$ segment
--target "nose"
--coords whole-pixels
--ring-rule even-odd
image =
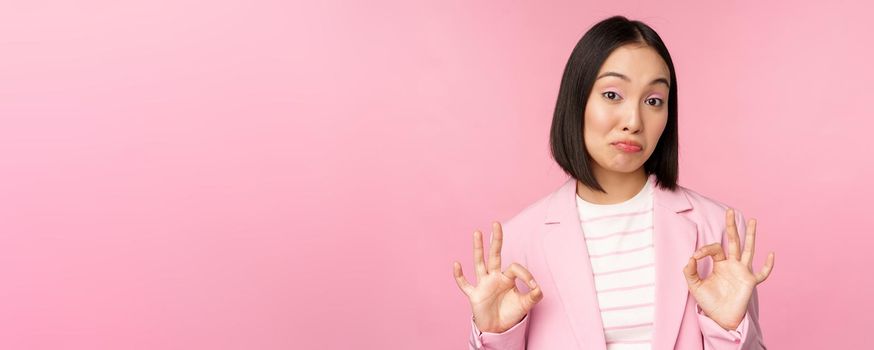
[[[624,112],[624,117],[622,120],[622,131],[627,132],[634,134],[638,133],[642,128],[642,122],[638,106],[631,105],[633,106],[628,107],[628,110]]]

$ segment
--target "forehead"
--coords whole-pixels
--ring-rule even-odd
[[[615,49],[607,58],[599,70],[599,74],[609,71],[619,73],[627,76],[635,83],[649,82],[652,78],[659,77],[669,78],[670,73],[666,63],[654,48],[637,43],[631,44],[626,44]]]

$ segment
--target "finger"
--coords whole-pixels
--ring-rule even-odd
[[[529,288],[533,289],[537,288],[537,284],[534,280],[533,276],[526,268],[519,264],[514,262],[508,266],[508,268],[502,273],[507,277],[515,281],[515,278],[521,278]]]
[[[755,219],[750,219],[746,225],[745,242],[743,253],[741,257],[741,262],[747,266],[752,270],[752,261],[754,254],[755,247],[756,229],[756,223],[757,223]]]
[[[714,262],[721,261],[726,259],[722,246],[718,243],[713,243],[701,247],[693,254],[693,258],[697,260],[707,256],[712,256]]]
[[[483,253],[483,249],[482,234],[478,229],[474,233],[474,262],[477,281],[486,276],[487,273],[484,260]]]
[[[688,286],[697,286],[700,282],[700,278],[698,274],[697,265],[697,260],[690,257],[689,261],[683,270]]]
[[[739,249],[740,240],[737,229],[735,218],[735,212],[733,209],[729,208],[726,213],[726,231],[728,242],[728,258],[736,260],[739,260],[740,256],[740,247]]]
[[[466,279],[463,275],[462,266],[457,261],[453,263],[453,269],[454,277],[458,286],[465,295],[469,295],[473,292],[474,288]]]
[[[523,305],[526,311],[531,310],[532,307],[541,300],[543,299],[543,294],[541,288],[533,288],[528,293],[524,294],[521,298]]]
[[[768,257],[764,266],[760,272],[756,274],[757,284],[765,281],[768,277],[773,269],[774,265],[775,257],[775,253],[771,252]]]
[[[488,264],[488,272],[501,272],[501,256],[502,240],[503,236],[502,232],[502,228],[499,222],[494,222],[492,226],[492,233],[490,247],[490,252]]]

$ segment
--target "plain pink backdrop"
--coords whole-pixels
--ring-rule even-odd
[[[469,336],[469,304],[452,280],[452,260],[461,260],[468,278],[472,278],[471,233],[508,218],[561,183],[565,176],[548,156],[548,132],[562,71],[573,46],[593,23],[619,13],[653,26],[666,42],[677,68],[680,108],[681,185],[739,208],[760,221],[755,266],[760,269],[767,251],[776,251],[776,269],[759,290],[764,338],[775,349],[859,348],[874,321],[871,243],[874,154],[871,150],[874,8],[862,2],[723,2],[315,1],[158,1],[3,1],[0,5],[0,349],[462,349]]]

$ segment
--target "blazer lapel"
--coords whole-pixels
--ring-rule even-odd
[[[594,282],[593,273],[576,206],[576,180],[571,178],[551,197],[544,224],[547,225],[543,239],[543,248],[547,263],[580,349],[606,350],[606,342]]]
[[[576,206],[576,180],[571,178],[550,197],[544,224],[543,249],[549,269],[580,349],[606,350],[606,343],[588,250],[584,238]],[[685,195],[679,191],[668,191],[655,186],[654,191],[653,236],[656,264],[656,298],[653,349],[660,350],[673,349],[685,309],[688,292],[682,270],[696,246],[696,225],[678,213],[692,208]],[[651,180],[655,183],[655,175]]]
[[[654,335],[652,343],[652,350],[669,350],[674,349],[689,293],[686,281],[682,270],[696,249],[697,239],[697,225],[679,213],[692,208],[688,199],[680,189],[672,191],[655,186],[654,190],[653,237],[655,253],[655,265],[656,269]]]

